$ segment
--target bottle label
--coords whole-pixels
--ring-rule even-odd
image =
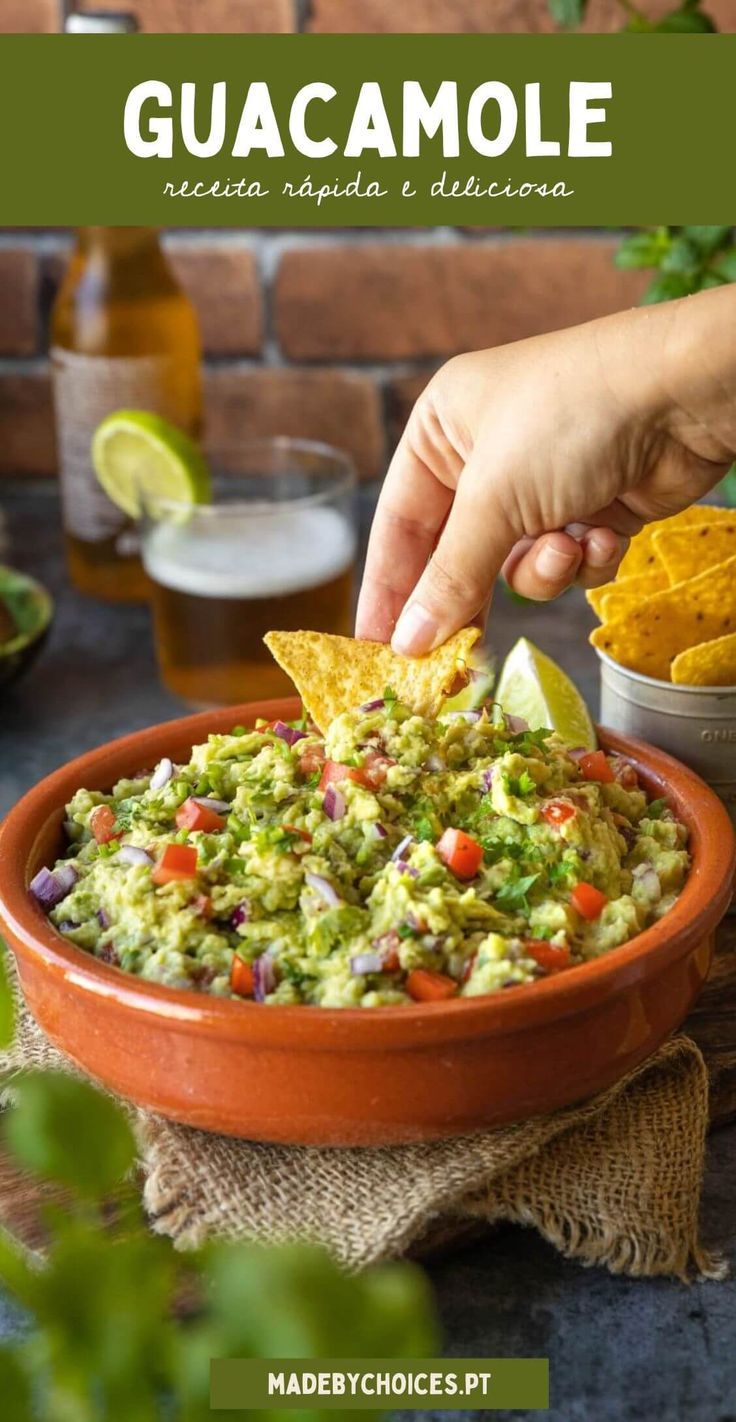
[[[127,545],[118,551],[128,554],[131,535],[128,517],[111,502],[98,482],[91,462],[91,443],[96,428],[107,415],[120,409],[139,409],[156,413],[188,432],[192,432],[192,390],[190,374],[173,355],[126,357],[88,356],[54,346],[51,353],[63,519],[66,531],[83,541],[98,542],[119,536]]]

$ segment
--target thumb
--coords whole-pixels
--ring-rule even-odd
[[[470,459],[463,471],[449,515],[434,552],[409,597],[394,631],[392,645],[395,651],[408,656],[423,655],[445,642],[449,636],[478,617],[491,595],[496,578],[518,537],[504,511],[502,497],[489,499],[487,483],[484,489]]]

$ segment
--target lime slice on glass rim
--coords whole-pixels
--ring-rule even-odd
[[[99,482],[111,501],[132,519],[139,519],[144,511],[155,516],[157,502],[171,500],[187,505],[207,502],[211,497],[211,482],[208,466],[198,446],[183,432],[161,417],[145,411],[123,410],[108,415],[98,427],[92,441],[92,461]]]
[[[567,745],[593,750],[597,747],[596,733],[585,702],[576,687],[559,666],[526,638],[520,638],[509,653],[501,670],[494,698],[507,713],[523,718],[532,730],[549,728],[557,732]]]

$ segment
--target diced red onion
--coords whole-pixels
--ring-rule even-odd
[[[229,922],[231,928],[236,929],[240,926],[248,922],[250,918],[250,906],[248,900],[242,900],[232,911]]]
[[[61,933],[68,933],[76,929],[80,926],[77,922],[70,920],[64,920],[58,924],[58,928]]]
[[[491,766],[486,769],[483,773],[482,782],[486,791],[490,791],[492,787],[495,773],[495,767]]]
[[[447,712],[442,713],[442,719],[447,720],[455,720],[462,719],[470,723],[475,723],[481,719],[482,712],[479,710],[452,710]]]
[[[425,768],[433,772],[441,772],[445,770],[446,766],[443,760],[438,755],[434,754],[427,759],[425,764]]]
[[[296,744],[299,740],[304,739],[306,735],[306,731],[287,726],[282,720],[276,720],[272,727],[273,732],[280,738],[290,745]]]
[[[388,833],[384,825],[377,821],[373,822],[373,830],[375,838],[382,840],[387,839]]]
[[[36,874],[29,885],[29,889],[40,905],[47,910],[51,909],[64,899],[77,881],[78,875],[76,870],[70,865],[60,865],[53,872],[44,867]]]
[[[335,907],[340,905],[342,901],[333,885],[324,877],[320,875],[312,873],[305,873],[305,881],[310,888],[315,892],[331,907]]]
[[[401,941],[399,934],[394,928],[374,939],[372,943],[372,947],[380,952],[384,958],[389,956],[394,953],[398,952]]]
[[[567,752],[570,758],[577,762],[579,762],[589,753],[585,747],[577,747],[573,748],[568,748]]]
[[[101,927],[105,930],[109,928],[111,923],[109,916],[104,908],[101,908],[96,911],[96,916]]]
[[[322,808],[326,816],[332,821],[337,821],[343,818],[346,812],[347,807],[344,795],[334,784],[329,784],[324,795]]]
[[[419,871],[410,865],[405,861],[400,859],[394,861],[398,872],[405,874],[414,879],[419,878]]]
[[[157,765],[151,777],[149,785],[150,790],[157,791],[161,789],[169,782],[173,775],[174,769],[171,759],[165,757]]]
[[[209,809],[218,814],[224,814],[230,811],[231,807],[230,803],[226,801],[207,797],[197,797],[193,797],[195,803],[204,808]]]
[[[254,997],[256,1001],[262,1002],[268,994],[274,991],[276,984],[276,977],[274,965],[268,950],[254,960],[252,967],[253,977]]]
[[[414,838],[411,834],[407,834],[401,841],[394,851],[391,856],[392,861],[396,862],[402,860],[405,853],[414,842]]]
[[[123,845],[117,853],[116,858],[132,866],[139,866],[143,865],[153,867],[154,861],[148,853],[143,849],[139,847],[130,845]]]
[[[378,973],[382,971],[383,967],[383,961],[382,956],[378,953],[365,952],[351,957],[349,961],[352,975],[364,975],[370,973]]]
[[[505,713],[505,718],[507,730],[514,734],[520,734],[529,731],[529,724],[524,718],[507,713]]]
[[[377,698],[363,704],[359,708],[360,711],[366,713],[381,709],[385,706],[385,698]]]

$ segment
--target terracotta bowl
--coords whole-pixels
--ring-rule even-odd
[[[678,902],[666,918],[625,946],[564,974],[492,996],[367,1010],[257,1005],[151,984],[98,961],[57,934],[26,890],[38,867],[53,862],[60,847],[64,805],[80,785],[100,789],[167,754],[186,762],[192,745],[235,724],[299,715],[296,700],[278,700],[194,715],[124,737],[76,759],[44,780],[15,806],[0,829],[0,913],[31,1012],[52,1041],[90,1075],[125,1098],[194,1127],[262,1140],[330,1145],[394,1143],[441,1138],[519,1120],[563,1106],[605,1088],[645,1058],[682,1022],[708,974],[715,928],[731,898],[735,863],[735,838],[724,806],[696,775],[660,751],[610,732],[601,732],[602,745],[631,759],[650,793],[666,795],[691,833],[692,871]]]

